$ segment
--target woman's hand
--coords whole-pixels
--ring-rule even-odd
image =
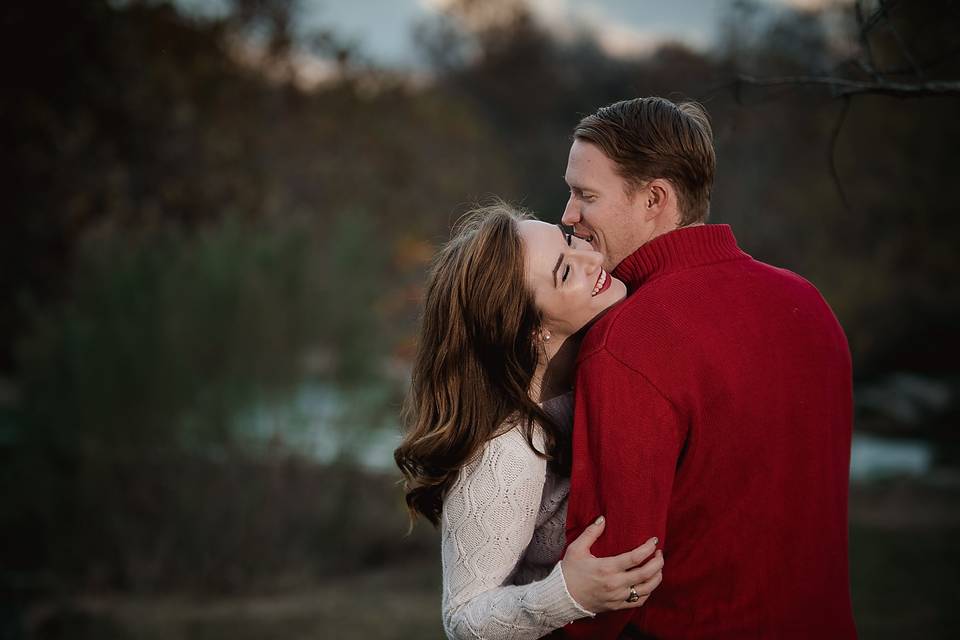
[[[605,611],[639,607],[645,603],[649,596],[662,580],[663,557],[661,551],[656,550],[657,538],[651,538],[641,546],[620,555],[604,558],[597,558],[591,554],[590,548],[603,532],[606,520],[601,516],[569,545],[561,562],[563,574],[569,593],[580,606],[594,613]],[[631,586],[639,598],[632,602],[628,601],[631,596]]]

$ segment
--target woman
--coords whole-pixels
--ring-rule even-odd
[[[663,561],[654,538],[634,550],[612,558],[595,558],[588,551],[605,526],[601,517],[564,551],[564,524],[569,483],[569,432],[572,422],[569,390],[579,333],[626,294],[624,285],[601,269],[602,257],[583,241],[500,203],[472,212],[437,257],[429,275],[419,344],[404,418],[409,430],[394,456],[406,479],[406,499],[413,518],[420,514],[441,528],[443,569],[443,622],[450,638],[538,638],[578,618],[613,609],[641,606],[660,580]]]

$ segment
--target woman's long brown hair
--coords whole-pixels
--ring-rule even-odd
[[[532,449],[535,422],[543,427],[546,451],[538,452],[563,469],[565,441],[554,424],[530,396],[530,386],[541,354],[538,339],[541,317],[525,281],[524,250],[517,222],[531,216],[500,202],[472,211],[461,220],[451,238],[435,258],[428,275],[423,314],[410,388],[402,414],[406,432],[394,455],[405,481],[406,502],[413,521],[419,513],[438,526],[445,494],[459,471],[508,420],[521,426]]]

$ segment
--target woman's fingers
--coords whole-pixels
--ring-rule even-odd
[[[592,546],[603,532],[605,525],[605,518],[601,515],[591,524],[573,541],[568,546],[568,554],[571,549],[576,553],[585,554],[589,554]]]
[[[628,608],[636,608],[644,605],[649,598],[654,589],[659,585],[662,580],[662,573],[657,573],[654,577],[644,583],[633,585],[634,590],[640,597],[634,602],[630,602],[626,599],[630,596],[630,586],[628,585],[624,590],[627,596],[623,601],[613,607],[621,609]]]
[[[658,550],[653,557],[641,566],[619,573],[608,588],[608,607],[612,609],[635,608],[643,605],[651,594],[662,581],[662,571],[664,564],[662,552]],[[633,602],[627,601],[631,594],[631,588],[640,598]],[[616,583],[623,585],[611,588]]]
[[[625,571],[641,564],[655,552],[658,541],[658,537],[652,537],[642,545],[632,550],[619,555],[607,558],[613,568],[618,571]]]
[[[648,580],[633,585],[635,591],[642,596],[649,596],[662,581],[663,572],[658,572]]]
[[[644,582],[650,579],[663,570],[664,562],[662,552],[658,550],[653,557],[642,565],[628,571],[624,574],[623,579],[627,584],[635,584]]]

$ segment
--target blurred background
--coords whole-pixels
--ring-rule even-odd
[[[567,197],[563,174],[572,128],[580,117],[612,101],[653,94],[702,101],[713,118],[719,166],[711,221],[732,224],[745,251],[812,279],[834,308],[849,336],[856,372],[856,432],[852,461],[850,522],[853,599],[862,638],[953,638],[960,627],[960,287],[958,281],[960,85],[960,2],[946,0],[833,2],[810,0],[721,1],[539,0],[65,0],[55,3],[8,2],[1,5],[3,86],[0,117],[5,194],[0,247],[0,638],[196,639],[297,638],[440,638],[439,539],[423,522],[409,535],[393,456],[426,265],[456,219],[475,201],[497,194],[557,222]]]

